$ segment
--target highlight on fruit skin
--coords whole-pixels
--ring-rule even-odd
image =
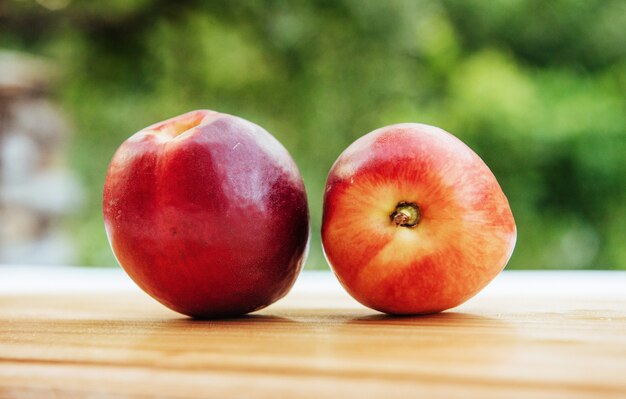
[[[286,149],[263,128],[239,117],[208,110],[197,110],[154,124],[134,134],[119,147],[109,166],[103,193],[103,210],[106,233],[116,258],[125,271],[144,291],[166,306],[185,315],[206,318],[237,316],[264,308],[286,295],[294,283],[305,260],[309,234],[309,214],[305,188],[298,168]]]
[[[516,240],[516,226],[508,201],[494,175],[480,157],[459,139],[442,129],[422,124],[404,123],[380,128],[358,139],[341,154],[330,170],[325,188],[322,228],[323,249],[328,262],[341,284],[356,300],[373,309],[390,314],[426,314],[439,312],[458,306],[479,292],[505,267],[512,254]]]

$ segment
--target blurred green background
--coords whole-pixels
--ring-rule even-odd
[[[266,128],[284,144],[301,168],[309,196],[312,215],[312,240],[308,268],[326,268],[319,239],[323,187],[330,166],[345,147],[361,135],[386,124],[414,121],[440,126],[467,142],[491,167],[509,198],[518,226],[518,246],[507,268],[626,269],[626,1],[620,0],[563,0],[365,1],[361,0],[297,1],[25,0],[0,2],[0,47],[46,56],[54,61],[62,72],[53,94],[73,122],[74,135],[69,156],[87,189],[87,205],[64,225],[78,244],[81,265],[115,265],[104,234],[100,206],[102,187],[108,163],[116,147],[134,132],[154,122],[200,107],[239,115]]]

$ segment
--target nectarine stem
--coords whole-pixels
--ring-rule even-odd
[[[420,220],[421,216],[419,208],[416,203],[411,203],[404,201],[400,201],[397,205],[394,211],[390,216],[391,221],[396,224],[396,226],[412,227],[418,224]]]

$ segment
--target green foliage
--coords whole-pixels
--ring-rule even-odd
[[[289,1],[202,1],[172,2],[153,0],[98,2],[83,0],[57,11],[46,11],[33,3],[11,2],[0,16],[0,46],[18,48],[45,54],[57,60],[66,73],[56,93],[71,115],[77,128],[71,157],[89,189],[89,207],[69,224],[82,250],[85,265],[109,265],[114,263],[104,236],[100,212],[100,198],[107,165],[116,147],[130,134],[151,123],[195,108],[209,108],[238,115],[264,126],[286,146],[300,166],[308,189],[312,214],[312,244],[308,267],[325,268],[319,237],[323,188],[328,170],[340,152],[356,138],[386,124],[411,121],[435,124],[457,135],[479,153],[495,173],[511,203],[519,228],[518,244],[509,268],[626,268],[626,184],[626,29],[626,3],[620,0],[500,1]]]

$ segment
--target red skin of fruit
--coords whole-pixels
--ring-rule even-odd
[[[322,228],[322,241],[327,260],[342,285],[356,300],[373,309],[390,314],[426,314],[438,312],[457,306],[476,294],[503,269],[511,256],[516,242],[516,226],[507,200],[490,169],[471,149],[454,136],[436,127],[409,123],[389,126],[374,131],[357,140],[340,155],[329,173],[325,192]],[[411,227],[395,224],[391,217],[400,201],[416,203],[422,216],[417,225]]]
[[[103,205],[105,227],[110,244],[119,263],[134,281],[147,293],[169,308],[186,315],[205,318],[237,316],[263,308],[284,296],[292,287],[305,259],[309,233],[309,215],[304,185],[296,165],[282,145],[261,127],[236,116],[201,109],[147,127],[126,140],[116,152],[109,167],[104,188]]]

